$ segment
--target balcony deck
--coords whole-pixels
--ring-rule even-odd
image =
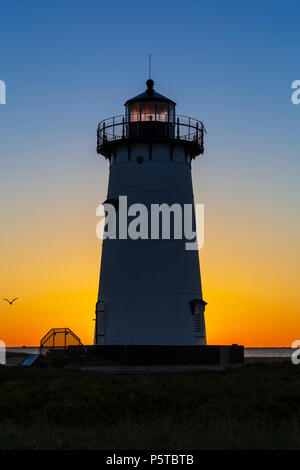
[[[157,116],[154,121],[151,115],[147,116],[142,116],[142,120],[136,120],[130,115],[130,120],[121,115],[106,119],[99,123],[97,131],[97,153],[109,158],[116,147],[122,143],[130,144],[134,142],[168,142],[172,145],[180,144],[185,146],[188,150],[192,158],[204,153],[204,135],[206,132],[204,125],[201,121],[185,116],[176,116],[175,121],[167,121]]]

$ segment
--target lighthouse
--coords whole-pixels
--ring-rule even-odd
[[[125,114],[100,121],[97,132],[97,152],[106,158],[109,163],[109,178],[107,194],[104,206],[113,219],[106,223],[113,227],[111,236],[103,237],[98,300],[96,306],[95,345],[180,346],[206,345],[205,319],[204,315],[206,303],[203,299],[198,248],[189,249],[190,238],[186,233],[184,216],[191,216],[194,229],[196,220],[191,169],[193,160],[204,152],[204,126],[201,121],[176,114],[176,102],[154,91],[154,81],[148,78],[145,91],[125,103]],[[143,215],[144,227],[141,221],[141,211]],[[129,226],[134,223],[134,230]]]

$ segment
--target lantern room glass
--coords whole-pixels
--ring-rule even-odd
[[[175,123],[175,105],[162,102],[145,102],[141,102],[133,103],[127,106],[126,112],[126,116],[130,122],[151,121],[168,122]]]
[[[156,121],[167,122],[168,122],[168,105],[167,103],[163,103],[157,102],[156,105]]]
[[[155,119],[155,103],[153,102],[144,102],[146,103],[141,103],[141,121],[154,121]]]
[[[135,122],[140,121],[140,103],[134,103],[130,105],[130,122]]]
[[[175,121],[175,105],[171,104],[169,104],[169,122],[174,123]]]

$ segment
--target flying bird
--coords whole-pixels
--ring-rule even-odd
[[[7,301],[11,306],[15,300],[18,300],[18,298],[14,298],[14,299],[10,301],[9,299],[4,298],[3,300]]]

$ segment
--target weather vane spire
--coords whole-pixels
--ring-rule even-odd
[[[151,54],[149,54],[149,79],[151,79]]]

